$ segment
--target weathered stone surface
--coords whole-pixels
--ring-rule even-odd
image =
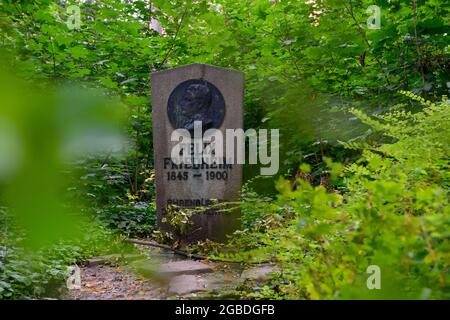
[[[279,270],[274,267],[269,265],[263,265],[265,266],[256,267],[245,270],[242,272],[241,277],[244,281],[247,280],[252,280],[260,282],[263,282],[269,280],[270,278],[271,273],[277,272]]]
[[[163,223],[162,219],[165,215],[167,206],[173,204],[182,207],[196,208],[212,204],[214,198],[221,202],[233,202],[238,200],[242,177],[242,165],[231,163],[231,167],[225,166],[208,167],[200,165],[196,167],[180,168],[172,166],[171,159],[171,149],[179,142],[171,142],[171,136],[175,126],[190,130],[192,126],[192,120],[201,121],[205,124],[204,128],[217,128],[224,136],[224,151],[226,142],[225,135],[225,129],[243,128],[243,110],[244,76],[242,72],[197,63],[164,71],[153,73],[151,82],[152,96],[153,138],[155,158],[156,198],[158,221],[158,226],[165,231],[170,227]],[[222,241],[239,226],[239,211],[223,213],[211,209],[206,212],[195,215],[192,219],[194,225],[191,232],[183,237],[188,242],[207,239],[218,241]],[[207,172],[220,173],[222,177],[226,175],[226,179],[207,179]],[[172,124],[169,118],[169,114],[173,117]],[[181,84],[193,80],[185,86]],[[209,104],[205,109],[204,104]],[[183,112],[187,110],[193,112]]]
[[[165,263],[161,265],[159,270],[161,275],[170,277],[180,275],[182,274],[187,275],[191,275],[205,273],[213,272],[213,269],[208,265],[200,262],[189,260],[183,260],[181,261],[177,261]]]
[[[168,290],[168,294],[183,295],[201,291],[205,291],[207,286],[207,281],[199,276],[191,275],[180,275],[175,277],[170,281]]]

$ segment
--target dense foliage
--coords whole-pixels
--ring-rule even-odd
[[[323,186],[314,187],[308,181],[309,165],[305,164],[301,167],[305,175],[292,181],[282,179],[276,184],[280,194],[277,202],[252,208],[259,211],[263,220],[232,240],[231,247],[240,248],[240,252],[230,256],[239,261],[261,261],[273,258],[282,268],[278,281],[249,296],[263,297],[328,299],[337,298],[449,298],[449,209],[448,205],[449,169],[448,157],[450,132],[448,128],[449,104],[447,100],[434,104],[411,94],[406,94],[422,103],[423,110],[413,114],[398,106],[392,112],[372,118],[354,109],[354,114],[377,131],[394,140],[381,144],[364,142],[343,144],[348,148],[362,150],[362,156],[351,165],[344,166],[326,159],[333,182],[340,187],[329,193]],[[381,267],[384,288],[380,292],[368,290],[365,284],[367,277],[366,270],[371,264]],[[241,252],[243,247],[247,247],[248,251]]]
[[[245,297],[320,298],[379,297],[365,289],[366,267],[372,264],[379,265],[389,286],[382,297],[448,298],[449,224],[448,207],[448,102],[441,97],[448,94],[450,65],[448,40],[449,8],[447,1],[333,0],[274,1],[264,0],[122,0],[55,1],[47,0],[3,0],[0,4],[0,61],[5,68],[33,86],[52,91],[57,84],[77,85],[102,91],[102,95],[116,98],[125,109],[127,139],[125,151],[119,154],[109,153],[86,157],[71,165],[69,201],[92,218],[92,228],[100,230],[98,237],[111,228],[129,236],[150,235],[154,226],[154,181],[149,78],[151,72],[194,62],[205,63],[242,70],[246,75],[245,124],[247,128],[280,128],[282,169],[277,177],[263,179],[255,176],[255,167],[245,167],[246,184],[243,190],[243,230],[238,232],[230,245],[248,249],[234,258],[238,260],[271,259],[282,268],[283,274],[255,294],[240,293]],[[0,242],[0,298],[45,296],[44,282],[51,281],[45,266],[61,279],[62,266],[106,248],[77,244],[48,248],[35,271],[25,268],[27,259],[19,254],[22,231],[8,228],[2,211]],[[381,29],[366,28],[369,5],[378,5],[381,10]],[[73,18],[66,10],[71,4],[80,6],[81,27],[73,29],[66,22]],[[2,173],[0,161],[0,205],[4,205]],[[54,259],[59,250],[66,250],[65,258]],[[401,90],[414,93],[405,98],[397,93]],[[60,127],[68,127],[70,112]]]
[[[119,237],[110,230],[101,225],[85,224],[86,235],[77,241],[65,242],[60,242],[54,245],[31,251],[23,245],[26,234],[25,230],[18,227],[11,214],[4,208],[0,208],[0,220],[1,224],[0,243],[0,299],[29,299],[39,297],[50,297],[57,298],[66,293],[65,283],[68,276],[68,267],[99,253],[105,253],[122,251],[126,250]]]

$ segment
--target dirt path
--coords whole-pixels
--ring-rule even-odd
[[[142,253],[138,255],[128,255],[134,259],[127,261],[114,259],[113,263],[104,257],[93,258],[90,263],[80,267],[81,288],[69,290],[66,299],[83,300],[149,300],[173,298],[177,299],[206,298],[215,298],[220,297],[237,298],[235,289],[244,284],[254,284],[257,291],[259,281],[267,281],[268,275],[275,270],[272,266],[265,265],[255,266],[243,271],[241,264],[214,263],[207,261],[196,261],[159,249],[137,246],[135,247]]]
[[[116,267],[104,265],[88,267],[90,266],[81,267],[81,289],[75,289],[71,290],[70,298],[77,300],[146,300],[163,299],[167,298],[166,289],[155,282],[135,275],[122,267]]]

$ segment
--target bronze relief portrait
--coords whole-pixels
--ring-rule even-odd
[[[201,121],[203,131],[212,128],[219,128],[223,121],[225,114],[225,104],[223,96],[219,90],[211,83],[206,80],[200,79],[192,79],[180,83],[172,92],[169,98],[167,109],[169,120],[174,129],[184,128],[192,132],[194,129],[194,121]]]

